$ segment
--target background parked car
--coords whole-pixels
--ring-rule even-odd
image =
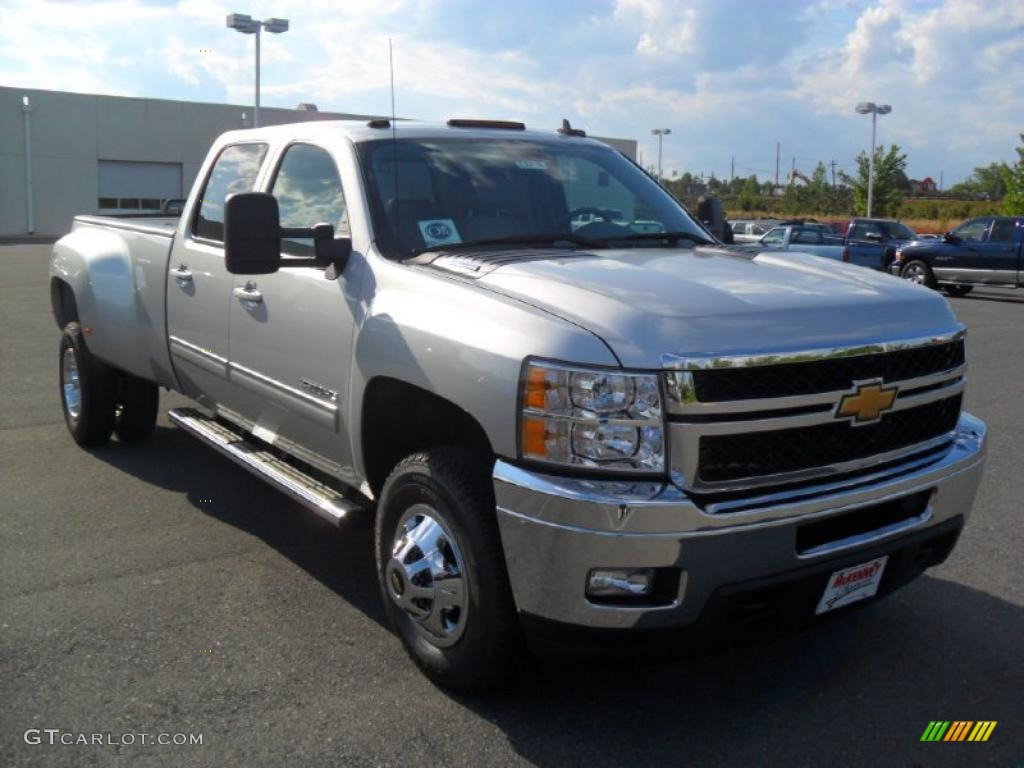
[[[1024,217],[989,217],[970,219],[940,239],[920,240],[900,248],[891,267],[892,273],[933,288],[943,288],[950,296],[964,296],[976,285],[989,285],[1009,287],[1024,287]]]
[[[916,233],[904,224],[893,219],[853,218],[850,223],[845,242],[847,249],[843,256],[843,260],[861,266],[887,271],[895,257],[897,249],[901,246],[916,239]]]
[[[753,220],[738,220],[730,222],[734,235],[734,241],[737,243],[754,243],[759,241],[770,229],[778,224],[779,220],[765,219],[757,219]]]
[[[772,228],[756,243],[741,246],[743,250],[758,251],[797,251],[837,260],[843,259],[844,245],[842,239],[824,233],[817,227],[787,225]]]

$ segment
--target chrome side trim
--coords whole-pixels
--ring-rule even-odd
[[[240,373],[270,387],[275,390],[317,407],[333,415],[338,409],[336,402],[318,397],[277,380],[234,362],[228,362],[230,371]]]
[[[177,408],[168,412],[171,421],[233,461],[269,483],[315,513],[337,526],[349,513],[360,509],[360,505],[349,499],[339,492],[309,476],[250,442],[243,437],[192,408]]]
[[[966,326],[960,323],[956,330],[937,335],[899,340],[874,342],[856,345],[808,350],[796,350],[773,353],[757,353],[722,356],[682,356],[666,353],[661,356],[662,367],[671,370],[698,370],[720,368],[740,368],[764,366],[786,363],[803,362],[885,353],[948,343],[964,338],[966,334]]]
[[[172,345],[177,345],[195,354],[221,365],[227,365],[228,359],[218,355],[207,349],[194,344],[174,335],[170,335],[169,339]]]

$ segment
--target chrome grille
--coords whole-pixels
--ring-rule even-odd
[[[824,351],[709,359],[666,358],[666,365],[676,368],[665,373],[672,473],[675,481],[684,487],[707,493],[790,483],[866,471],[883,461],[895,461],[949,442],[958,420],[965,381],[963,329],[943,336]],[[887,389],[898,387],[895,401],[875,420],[860,424],[836,416],[841,399],[859,394],[862,386],[877,384]]]

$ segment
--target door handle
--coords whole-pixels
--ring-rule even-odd
[[[232,292],[234,297],[243,301],[257,303],[262,303],[263,297],[261,293],[256,289],[255,283],[249,282],[243,287],[235,287]]]
[[[192,272],[184,264],[180,264],[176,269],[171,270],[171,274],[178,280],[184,282],[191,282],[193,278]]]

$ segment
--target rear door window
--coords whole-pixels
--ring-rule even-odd
[[[234,144],[224,148],[218,157],[207,179],[200,197],[200,204],[193,225],[193,236],[222,243],[224,234],[224,205],[227,195],[239,192],[248,192],[253,190],[261,166],[267,152],[267,145],[262,143]]]

